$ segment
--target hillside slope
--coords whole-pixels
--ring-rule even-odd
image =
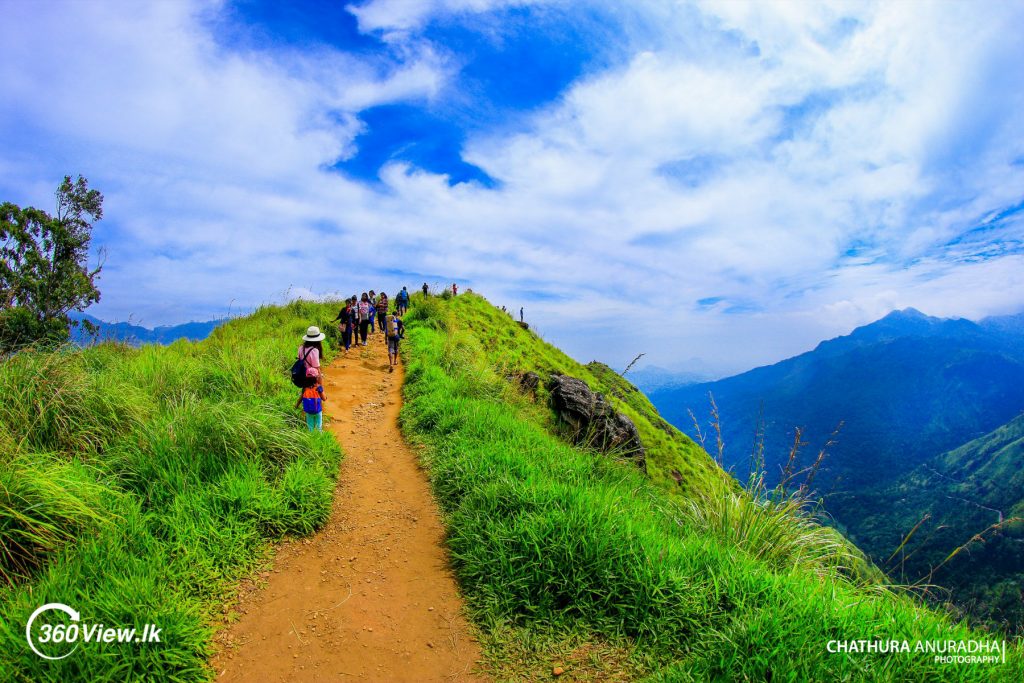
[[[681,492],[716,491],[735,485],[703,450],[688,437],[665,421],[643,393],[607,366],[594,362],[583,366],[550,344],[541,343],[535,334],[523,329],[509,316],[478,296],[470,295],[453,299],[447,305],[451,313],[462,327],[471,332],[482,350],[487,363],[503,376],[517,376],[527,372],[535,372],[544,380],[552,374],[564,374],[583,380],[595,391],[600,392],[636,424],[647,453],[647,471],[653,481],[664,488]],[[547,421],[548,427],[555,428],[554,419],[546,409],[533,416]],[[547,391],[542,380],[537,389],[538,404],[544,404],[547,399]]]
[[[662,414],[689,434],[694,429],[687,411],[691,410],[705,423],[709,391],[718,403],[726,448],[724,460],[742,478],[746,473],[758,417],[763,414],[767,476],[774,482],[788,455],[796,427],[803,427],[802,440],[808,443],[803,464],[808,465],[841,422],[842,427],[817,478],[817,487],[824,492],[854,492],[909,472],[927,459],[1005,424],[1024,408],[1024,353],[1012,325],[1004,320],[999,324],[932,318],[910,309],[893,313],[846,336],[823,342],[812,352],[719,381],[652,393],[652,400]]]
[[[927,579],[952,590],[952,598],[974,617],[1017,630],[1024,629],[1024,523],[1005,524],[1005,520],[1024,517],[1024,414],[990,433],[928,461],[893,484],[868,491],[842,504],[873,511],[849,527],[853,539],[882,563],[918,523],[924,520],[902,551],[890,561],[889,568],[898,579],[912,582]],[[984,531],[983,537],[943,565],[950,552]],[[991,525],[1006,525],[986,532]]]
[[[1007,664],[996,667],[946,665],[927,655],[829,654],[825,644],[831,640],[869,638],[915,642],[987,638],[857,575],[855,554],[830,531],[772,499],[753,501],[717,473],[707,456],[691,458],[688,487],[665,481],[664,464],[652,469],[652,480],[630,465],[566,442],[543,397],[521,392],[515,377],[521,371],[578,373],[617,399],[640,422],[657,423],[647,403],[603,369],[578,365],[471,293],[449,301],[417,298],[409,316],[404,355],[408,363],[402,426],[409,438],[421,444],[434,491],[445,514],[455,569],[474,617],[485,635],[485,654],[498,668],[499,677],[517,680],[548,678],[552,664],[564,665],[579,680],[643,678],[662,681],[719,680],[1017,680],[1024,674],[1020,650],[1010,647]],[[683,466],[695,447],[687,438],[652,426],[643,433],[652,436],[652,459],[672,458],[672,466]]]

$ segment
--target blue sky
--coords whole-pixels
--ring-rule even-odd
[[[456,281],[526,315],[545,336],[583,361],[598,358],[620,367],[641,351],[655,365],[729,372],[782,359],[901,307],[913,306],[933,315],[975,317],[1024,310],[1024,41],[1024,3],[706,2],[567,0],[374,0],[355,2],[4,2],[0,16],[0,199],[47,207],[61,175],[82,173],[108,198],[94,241],[107,250],[97,317],[155,325],[211,318],[291,296],[317,296]]]

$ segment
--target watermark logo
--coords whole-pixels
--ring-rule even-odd
[[[73,654],[81,643],[130,643],[134,644],[159,643],[161,629],[152,624],[146,624],[140,634],[136,627],[111,627],[101,623],[84,623],[78,610],[62,603],[48,603],[36,609],[27,620],[26,629],[26,641],[34,653],[40,657],[49,660],[61,660]],[[36,625],[37,619],[43,615],[47,616]],[[60,612],[66,617],[60,618]]]
[[[980,640],[875,640],[855,639],[857,640],[829,640],[825,649],[832,654],[881,654],[888,655],[913,654],[931,656],[935,664],[1006,664],[1006,642],[998,639]]]

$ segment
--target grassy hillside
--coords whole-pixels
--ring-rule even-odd
[[[1024,582],[1024,523],[1005,521],[1024,517],[1024,416],[1020,416],[996,430],[931,460],[895,483],[860,495],[857,503],[871,512],[850,529],[857,541],[883,563],[900,544],[903,537],[917,527],[901,552],[894,557],[887,567],[898,580],[909,582],[927,580],[952,590],[951,599],[975,618],[1018,631],[1024,629],[1024,602],[1021,595]],[[945,563],[950,553],[978,534],[983,536]],[[941,590],[936,597],[947,597]]]
[[[108,343],[80,351],[19,354],[0,365],[0,680],[33,681],[205,680],[208,676],[209,613],[220,610],[224,592],[265,558],[269,542],[286,534],[307,534],[326,520],[341,452],[330,435],[310,435],[292,408],[296,395],[285,373],[303,330],[311,323],[325,324],[335,311],[331,306],[294,303],[284,307],[269,307],[218,328],[206,342],[135,348]],[[84,622],[119,627],[153,623],[162,629],[160,644],[81,644],[73,656],[59,661],[43,661],[28,649],[25,639],[26,618],[46,602],[62,602],[80,611]]]
[[[449,305],[452,313],[480,345],[485,360],[494,371],[504,376],[533,371],[545,379],[553,373],[565,374],[584,380],[592,390],[602,393],[621,411],[634,421],[647,452],[647,470],[652,481],[664,488],[684,492],[711,491],[733,486],[732,482],[700,447],[660,417],[645,395],[611,369],[599,363],[581,365],[550,344],[539,343],[536,335],[522,328],[507,315],[477,295],[453,298]],[[549,411],[542,409],[531,414],[532,419],[544,421],[551,428],[556,427]],[[537,391],[538,405],[546,403],[547,392],[542,381]]]
[[[940,664],[923,655],[835,655],[825,649],[829,639],[942,640],[986,637],[877,584],[856,551],[787,500],[751,499],[687,438],[666,424],[634,388],[601,364],[579,365],[474,295],[449,300],[415,298],[403,351],[407,369],[402,425],[408,437],[419,445],[445,519],[453,565],[495,674],[507,680],[549,679],[554,663],[568,668],[563,680],[1004,680],[1019,680],[1024,673],[1020,649],[1011,648],[1005,666]],[[235,583],[265,560],[270,543],[286,534],[308,534],[326,519],[341,452],[331,436],[305,432],[285,373],[301,332],[312,322],[328,329],[333,306],[296,303],[267,309],[217,329],[205,342],[135,349],[111,344],[54,354],[19,354],[0,367],[0,677],[17,681],[136,680],[200,681],[213,677],[206,664],[213,620]],[[524,372],[565,373],[583,379],[635,421],[647,451],[649,477],[630,464],[568,443],[540,388],[537,396],[522,391],[516,378]],[[81,611],[84,622],[137,627],[153,622],[163,630],[160,645],[90,644],[63,661],[42,661],[26,648],[23,629],[29,612],[46,602],[64,602]]]
[[[565,663],[576,680],[647,677],[659,681],[724,680],[1019,680],[1024,673],[1020,650],[1011,648],[1008,663],[999,667],[939,664],[927,655],[829,654],[826,643],[833,639],[933,640],[986,637],[858,576],[855,554],[832,533],[782,503],[755,501],[735,490],[685,437],[661,429],[649,405],[606,371],[576,364],[475,295],[450,300],[418,300],[408,318],[406,400],[401,419],[409,437],[423,446],[423,458],[446,519],[455,568],[474,617],[483,629],[487,654],[500,676],[517,680],[549,677],[552,663]],[[614,396],[639,425],[652,463],[650,480],[629,464],[565,443],[543,399],[522,393],[510,376],[525,371],[570,373]],[[684,487],[665,477],[667,467],[685,468]]]

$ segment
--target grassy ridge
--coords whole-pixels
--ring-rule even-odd
[[[5,361],[0,371],[0,678],[22,681],[207,680],[210,610],[219,609],[224,591],[265,556],[268,541],[289,534],[307,534],[326,521],[341,451],[330,434],[310,435],[293,406],[296,394],[285,373],[303,331],[311,323],[327,328],[335,307],[297,302],[283,307],[266,307],[247,318],[227,323],[204,342],[134,348],[108,343],[80,351],[21,354]],[[83,622],[127,627],[153,623],[162,629],[160,645],[81,644],[75,654],[61,661],[43,661],[27,648],[24,630],[28,614],[46,602],[63,602],[81,611]]]
[[[683,494],[733,488],[734,484],[699,446],[684,434],[661,418],[646,396],[609,368],[599,363],[580,364],[550,344],[538,343],[536,335],[523,329],[508,316],[478,296],[471,295],[451,299],[448,305],[465,329],[471,332],[489,366],[499,374],[509,375],[518,372],[534,371],[545,379],[552,373],[566,374],[583,380],[595,391],[601,392],[615,407],[634,421],[647,452],[647,470],[651,480],[662,488]],[[550,412],[538,409],[530,417],[554,426]],[[539,402],[543,404],[547,396],[543,383],[538,389]]]
[[[596,377],[516,325],[481,298],[469,295],[452,301],[418,300],[409,316],[403,429],[422,446],[434,490],[445,514],[455,568],[473,614],[485,633],[487,653],[499,674],[517,679],[546,676],[554,659],[582,642],[613,655],[578,665],[580,678],[648,675],[658,681],[723,680],[1020,680],[1024,667],[1019,649],[1010,649],[1009,663],[1000,667],[941,665],[924,655],[839,655],[826,652],[829,639],[936,640],[986,638],[900,595],[857,580],[848,546],[793,511],[745,499],[713,473],[688,440],[662,431],[675,447],[667,449],[654,439],[648,457],[691,457],[689,486],[680,493],[662,477],[650,481],[632,467],[566,444],[543,404],[521,395],[507,376],[518,371],[566,371],[608,391],[607,378]],[[643,437],[650,437],[650,418],[636,415]]]

